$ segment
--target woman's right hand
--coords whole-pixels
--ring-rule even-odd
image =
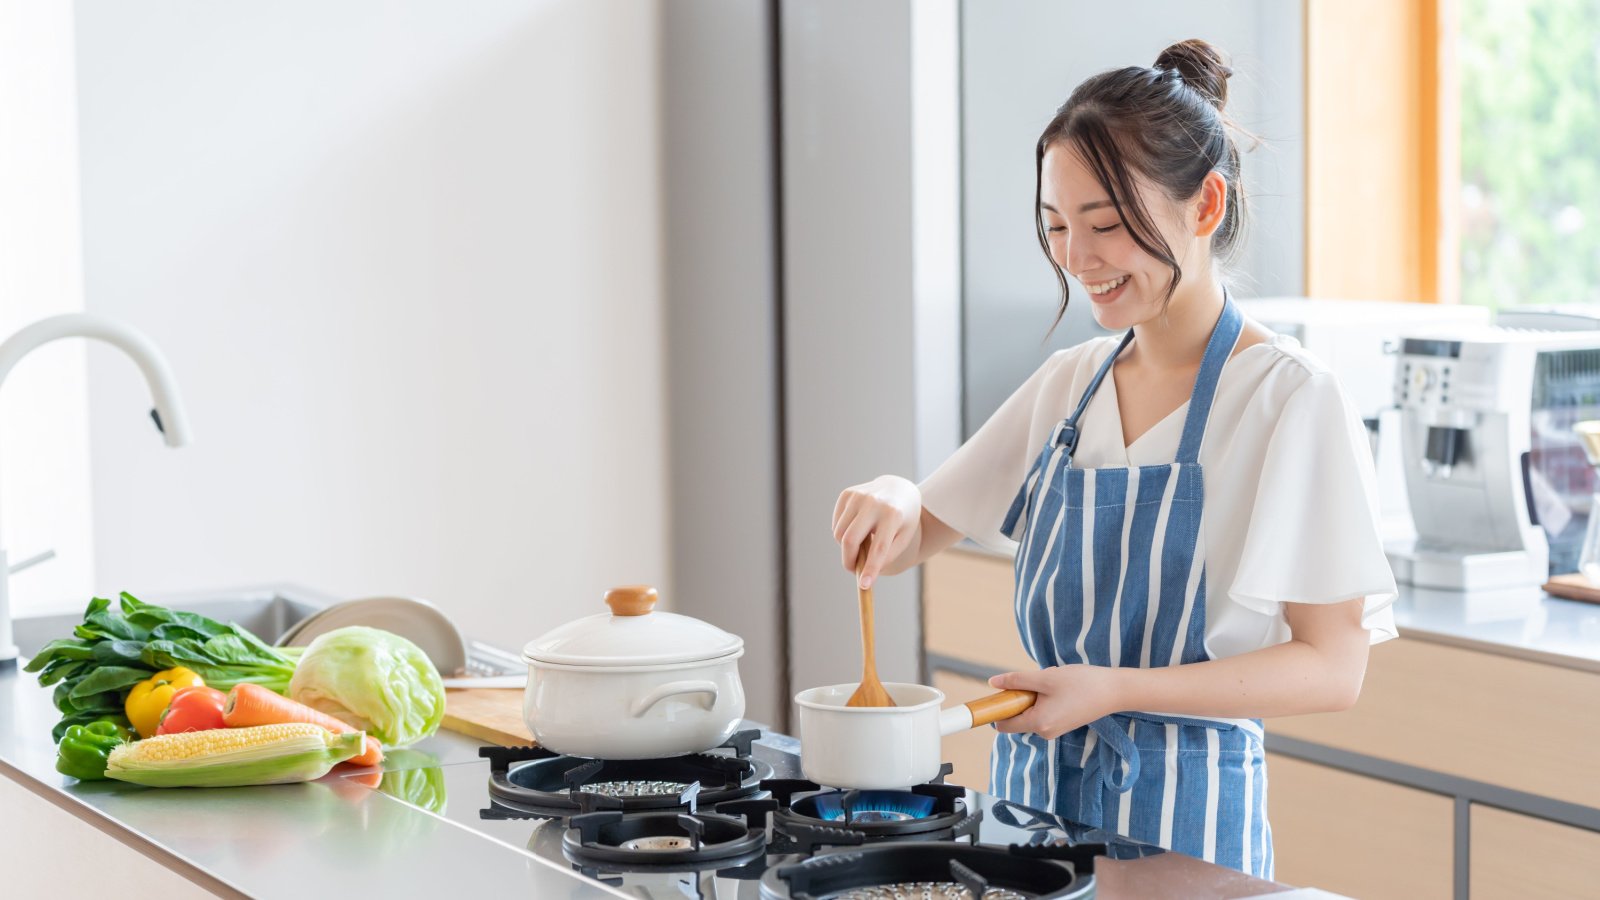
[[[870,535],[872,539],[867,559],[860,568],[859,587],[866,590],[886,567],[896,560],[918,539],[922,512],[920,491],[914,483],[900,476],[884,475],[869,482],[847,488],[839,496],[833,515],[833,534],[841,549],[841,561],[847,571],[856,573],[861,544]]]

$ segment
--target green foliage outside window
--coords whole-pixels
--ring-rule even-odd
[[[1533,304],[1600,303],[1600,0],[1461,0],[1460,74],[1461,78],[1461,301],[1493,307]]]

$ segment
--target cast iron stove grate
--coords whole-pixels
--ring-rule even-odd
[[[703,753],[643,760],[602,760],[560,755],[539,747],[481,747],[478,755],[491,760],[489,788],[493,804],[480,812],[483,818],[557,817],[603,810],[640,811],[682,809],[681,795],[689,786],[698,784],[698,802],[714,804],[756,795],[762,779],[773,774],[770,764],[751,757],[751,744],[761,736],[757,729],[738,732],[719,748]]]
[[[761,878],[761,895],[768,900],[883,900],[904,897],[973,900],[1073,900],[1094,896],[1094,859],[1106,851],[1102,844],[1002,847],[951,842],[881,843],[862,849],[824,853],[798,863],[771,869]]]

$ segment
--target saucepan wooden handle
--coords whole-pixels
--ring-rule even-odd
[[[1020,690],[1006,690],[965,703],[972,716],[972,727],[977,727],[1016,716],[1030,708],[1037,698],[1036,692]]]

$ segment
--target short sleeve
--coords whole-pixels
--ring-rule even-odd
[[[1228,596],[1246,607],[1263,614],[1278,615],[1284,602],[1326,604],[1365,597],[1362,625],[1371,632],[1373,644],[1397,635],[1391,608],[1397,590],[1381,539],[1375,475],[1369,442],[1363,426],[1332,373],[1318,372],[1290,394],[1269,438],[1240,562]]]
[[[1006,400],[975,434],[920,484],[923,508],[941,521],[985,547],[1000,552],[1013,552],[1016,543],[1002,533],[1001,524],[1039,449],[1032,446],[1031,429],[1039,399],[1050,370],[1062,361],[1063,351],[1054,355]]]

